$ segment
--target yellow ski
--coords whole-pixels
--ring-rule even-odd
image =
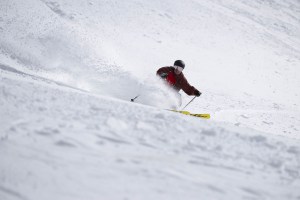
[[[169,110],[171,111],[180,113],[191,116],[202,118],[209,119],[210,118],[210,114],[194,114],[187,111],[181,111],[173,110]]]

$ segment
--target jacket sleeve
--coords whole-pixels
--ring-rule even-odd
[[[181,83],[181,87],[184,92],[188,95],[194,95],[196,90],[197,90],[196,88],[190,85],[185,77],[184,77]]]
[[[159,69],[158,69],[156,73],[156,75],[160,76],[162,73],[168,73],[173,69],[170,67],[163,67]]]

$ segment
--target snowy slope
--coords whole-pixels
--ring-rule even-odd
[[[296,0],[272,1],[229,1],[215,0],[209,1],[153,0],[111,1],[97,0],[82,1],[14,0],[0,0],[0,192],[0,199],[182,199],[300,199],[300,155],[299,136],[300,124],[299,98],[300,34],[300,3]],[[158,67],[171,65],[175,59],[182,59],[188,64],[184,72],[190,83],[204,94],[186,108],[193,113],[209,112],[212,116],[211,120],[203,120],[170,112],[163,109],[173,104],[172,97],[156,78],[155,73]],[[137,94],[142,94],[134,104],[128,101]],[[192,98],[182,93],[184,105]]]
[[[30,77],[2,72],[1,81],[1,105],[7,105],[1,108],[2,123],[1,128],[1,184],[0,189],[1,199],[193,199],[299,199],[299,180],[300,154],[299,141],[246,129],[239,128],[232,125],[223,125],[177,114],[150,107],[138,105],[91,94],[73,89],[58,86],[54,83],[37,82]]]

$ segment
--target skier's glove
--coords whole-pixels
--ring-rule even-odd
[[[165,79],[167,77],[168,73],[162,73],[158,75],[163,79]]]
[[[195,96],[199,97],[201,95],[201,91],[200,93],[197,89],[194,93]]]

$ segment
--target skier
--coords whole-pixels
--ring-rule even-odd
[[[174,66],[169,66],[158,69],[156,74],[167,82],[167,84],[177,92],[178,92],[182,89],[187,95],[193,95],[199,97],[201,94],[201,92],[194,87],[190,85],[182,72],[185,67],[185,63],[181,60],[177,60],[174,62]]]

